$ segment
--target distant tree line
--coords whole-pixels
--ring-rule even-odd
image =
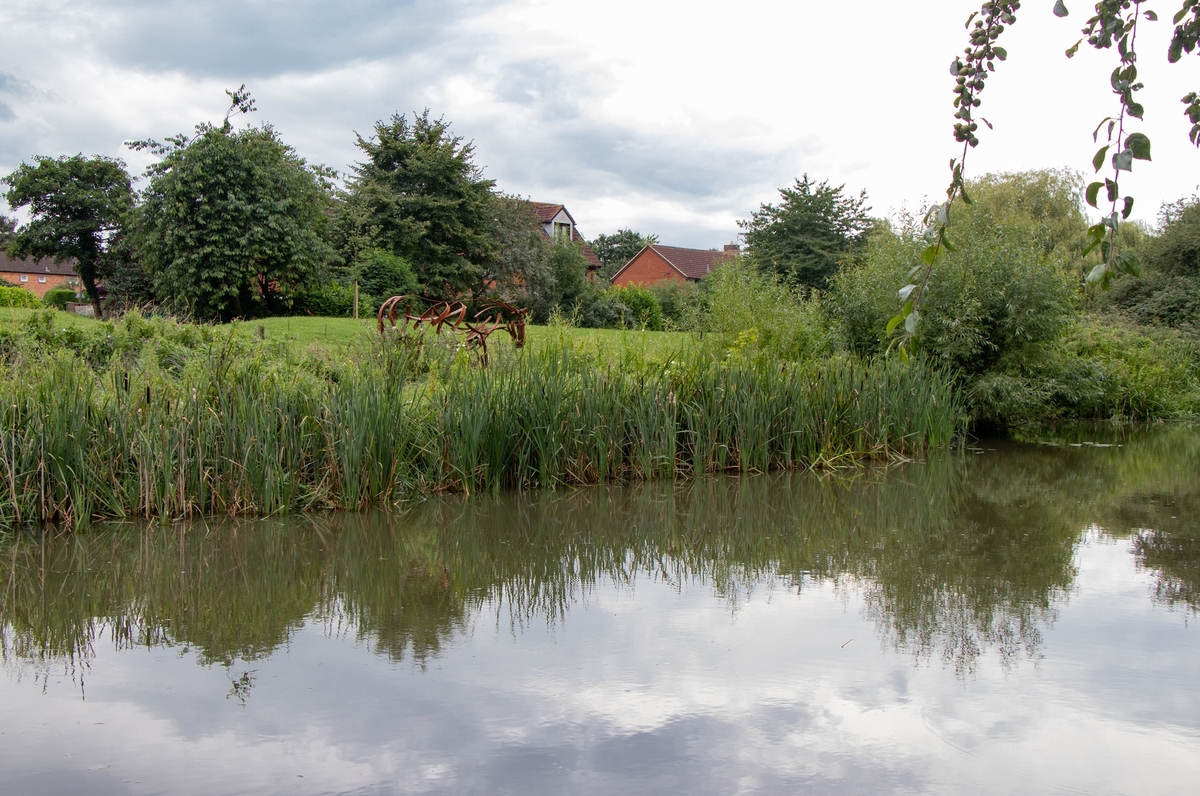
[[[473,298],[498,293],[532,307],[544,319],[554,307],[577,300],[588,290],[581,244],[550,240],[525,200],[498,192],[473,161],[474,148],[428,111],[377,122],[370,137],[356,137],[363,156],[340,186],[335,171],[305,162],[269,124],[236,129],[230,117],[255,110],[245,87],[229,93],[232,103],[224,123],[198,125],[192,134],[130,143],[131,148],[158,156],[137,192],[122,160],[99,156],[37,157],[3,179],[10,208],[27,210],[30,220],[25,226],[0,216],[0,243],[13,256],[72,261],[97,312],[102,312],[100,286],[106,288],[108,306],[153,305],[198,320],[218,320],[293,312],[345,314],[358,287],[364,305],[397,294],[416,294],[430,299]],[[620,231],[603,251],[610,262],[628,249],[627,231]]]
[[[474,161],[474,146],[451,132],[449,122],[425,112],[376,122],[371,135],[355,140],[363,156],[341,183],[333,170],[306,162],[269,124],[236,129],[230,118],[256,109],[244,87],[228,93],[232,104],[222,124],[198,124],[192,134],[129,143],[132,149],[157,155],[138,191],[122,160],[100,156],[36,157],[3,179],[10,208],[28,210],[29,224],[0,217],[0,243],[13,256],[72,261],[90,301],[102,315],[101,286],[109,307],[151,305],[202,321],[286,313],[347,314],[355,301],[354,285],[365,308],[392,294],[416,294],[432,300],[499,294],[525,305],[543,322],[557,307],[584,325],[621,325],[643,298],[608,291],[608,280],[639,251],[659,238],[628,229],[598,236],[590,243],[601,263],[599,285],[588,279],[580,244],[548,238],[525,200],[499,192]],[[783,192],[779,205],[765,205],[743,224],[751,258],[759,267],[797,285],[822,288],[837,269],[839,259],[859,243],[869,228],[864,195],[856,198],[805,177]]]

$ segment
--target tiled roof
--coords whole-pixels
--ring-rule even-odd
[[[547,223],[553,220],[556,215],[565,209],[563,205],[557,204],[530,201],[529,203],[536,214],[540,222]]]
[[[50,274],[54,275],[73,276],[75,272],[71,261],[56,263],[52,258],[44,258],[39,260],[10,258],[0,249],[0,273]]]
[[[731,257],[729,252],[710,250],[702,250],[653,244],[647,247],[653,250],[689,279],[701,279],[713,270],[718,263]]]

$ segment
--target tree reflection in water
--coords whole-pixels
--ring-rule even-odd
[[[705,583],[734,610],[758,590],[773,588],[802,594],[811,583],[830,583],[859,594],[885,642],[920,659],[940,658],[964,675],[991,649],[1006,666],[1039,654],[1043,632],[1073,587],[1075,548],[1085,530],[1099,526],[1113,538],[1129,538],[1140,564],[1156,573],[1155,599],[1195,612],[1200,604],[1200,540],[1195,519],[1200,490],[1192,474],[1200,457],[1200,434],[1189,428],[1109,434],[1108,448],[1085,446],[1068,434],[1043,445],[1012,444],[939,456],[924,463],[830,475],[803,474],[492,497],[432,499],[401,513],[311,515],[266,521],[203,523],[165,527],[116,526],[79,535],[15,534],[0,546],[4,591],[0,598],[1,650],[7,665],[23,671],[86,667],[95,646],[195,648],[200,664],[231,667],[232,695],[244,700],[253,678],[235,679],[231,666],[270,655],[307,621],[320,621],[330,635],[352,635],[395,662],[408,658],[422,666],[487,609],[517,630],[531,622],[557,623],[598,584],[628,585],[646,576],[671,584]],[[1075,431],[1094,443],[1099,431]]]

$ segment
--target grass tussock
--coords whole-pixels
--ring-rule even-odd
[[[132,317],[89,334],[33,334],[7,338],[0,374],[0,525],[54,521],[78,525],[100,518],[170,518],[211,514],[270,514],[321,507],[357,508],[427,491],[476,491],[801,468],[859,458],[910,456],[949,443],[961,429],[961,404],[950,380],[925,366],[836,358],[805,365],[698,353],[663,364],[630,357],[606,361],[559,334],[521,352],[507,350],[482,370],[462,351],[403,338],[303,353],[232,330],[186,327]]]

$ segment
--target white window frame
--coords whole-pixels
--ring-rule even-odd
[[[18,280],[22,283],[27,283],[29,278],[29,274],[21,274]]]
[[[42,284],[46,283],[47,279],[47,277],[41,274],[38,278],[38,282]]]

